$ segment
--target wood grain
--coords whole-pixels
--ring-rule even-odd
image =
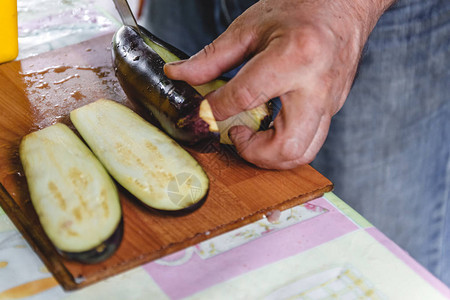
[[[204,205],[193,213],[183,216],[165,215],[146,209],[130,194],[119,187],[124,217],[124,238],[118,250],[110,259],[96,265],[86,265],[63,259],[56,251],[43,231],[30,201],[26,182],[18,155],[18,147],[23,135],[61,121],[74,129],[68,117],[69,111],[101,98],[108,98],[123,104],[146,116],[144,112],[127,99],[116,79],[111,65],[110,44],[112,36],[109,34],[86,42],[23,60],[0,65],[0,204],[61,285],[68,290],[79,288],[205,240],[262,218],[266,212],[276,209],[283,210],[315,198],[332,189],[332,183],[308,165],[286,171],[264,170],[253,167],[241,159],[231,149],[209,145],[209,152],[188,149],[204,168],[211,180],[209,196]]]

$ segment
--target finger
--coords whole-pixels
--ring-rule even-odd
[[[319,126],[313,139],[308,148],[300,158],[289,161],[282,162],[277,169],[289,169],[294,168],[301,165],[307,164],[313,161],[326,139],[329,130],[330,124],[330,118],[322,116]]]
[[[301,66],[294,70],[292,68],[292,64],[286,59],[280,59],[280,45],[273,43],[253,57],[245,64],[235,77],[226,84],[207,97],[215,116],[219,120],[224,120],[242,111],[251,109],[261,104],[266,102],[270,99],[286,93],[294,88],[296,78],[302,70]]]
[[[177,80],[183,80],[192,85],[198,85],[206,83],[216,78],[239,64],[243,61],[250,50],[250,46],[253,39],[253,35],[249,33],[243,34],[244,29],[236,30],[238,29],[229,28],[213,42],[205,47],[199,52],[187,60],[169,63],[164,66],[164,72],[169,78]]]
[[[268,131],[252,132],[249,128],[242,126],[231,128],[230,133],[230,137],[237,150],[242,157],[248,161],[256,165],[264,168],[287,169],[311,162],[321,147],[327,135],[331,117],[329,116],[313,102],[301,98],[302,95],[298,92],[293,92],[282,96],[283,107],[274,123],[274,128]]]

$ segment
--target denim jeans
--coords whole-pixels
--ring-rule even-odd
[[[328,138],[312,165],[335,183],[335,193],[359,212],[450,287],[450,71],[450,0],[400,0],[382,16],[367,42],[353,87],[343,108],[333,117]],[[254,1],[204,0],[193,1],[179,0],[147,0],[144,11],[142,22],[150,31],[190,54],[194,54],[227,28],[230,22]]]

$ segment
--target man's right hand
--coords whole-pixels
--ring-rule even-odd
[[[308,163],[312,161],[325,141],[332,117],[342,106],[348,94],[355,75],[361,52],[367,38],[383,11],[391,4],[392,0],[322,0],[310,1],[288,0],[267,0],[258,2],[236,19],[225,32],[212,43],[188,60],[165,65],[165,73],[172,79],[183,80],[193,85],[200,85],[212,80],[248,59],[248,61],[233,79],[213,93],[207,96],[217,120],[223,120],[244,110],[249,110],[274,97],[280,97],[283,107],[275,120],[273,128],[267,131],[255,132],[244,126],[233,127],[230,131],[230,137],[242,157],[258,166],[265,168],[285,169]]]

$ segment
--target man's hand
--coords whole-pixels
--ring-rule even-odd
[[[230,131],[230,137],[242,157],[258,166],[265,168],[287,169],[311,162],[325,141],[330,124],[331,117],[341,108],[348,94],[353,81],[362,49],[370,32],[383,12],[393,0],[312,0],[308,1],[292,0],[267,0],[256,3],[232,23],[226,31],[212,43],[188,60],[165,65],[165,73],[172,79],[183,80],[193,85],[199,85],[212,80],[248,59],[238,74],[225,85],[207,97],[217,120],[223,120],[244,110],[252,109],[271,98],[279,96],[282,103],[282,108],[271,129],[266,131],[255,132],[244,126],[233,127]]]

